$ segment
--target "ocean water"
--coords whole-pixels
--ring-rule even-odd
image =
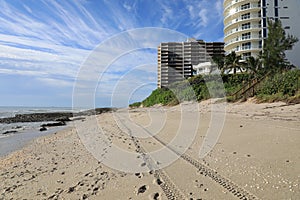
[[[72,112],[72,108],[64,107],[0,107],[0,118],[13,117],[17,114],[24,114],[37,113],[58,112]],[[21,123],[1,124],[0,122],[0,138],[5,137],[7,137],[13,134],[16,134],[23,131],[34,130],[39,130],[40,126],[41,125],[45,123],[45,122],[33,122],[29,123]],[[8,131],[17,131],[17,133],[2,134]]]
[[[23,147],[29,142],[35,138],[56,132],[56,131],[64,129],[67,126],[59,127],[54,127],[50,128],[46,131],[41,132],[39,130],[42,124],[46,122],[29,122],[31,123],[25,122],[27,123],[9,123],[11,124],[0,123],[0,157],[8,154]],[[73,112],[72,108],[63,107],[4,107],[0,107],[0,118],[11,117],[15,116],[17,114],[42,113],[51,112]],[[15,131],[17,132],[3,134],[8,131]],[[81,110],[77,110],[76,112]]]
[[[17,114],[23,114],[36,113],[55,112],[71,112],[73,109],[70,107],[20,107],[14,106],[16,107],[10,107],[0,106],[0,118],[8,117],[12,117],[16,115]]]

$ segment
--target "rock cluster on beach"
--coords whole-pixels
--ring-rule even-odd
[[[52,121],[56,121],[61,118],[68,119],[66,118],[73,117],[73,113],[69,112],[54,112],[52,113],[40,113],[22,114],[18,114],[13,117],[5,118],[0,118],[0,123],[9,123],[26,122],[35,122]]]
[[[69,117],[70,118],[74,116],[85,116],[96,115],[108,112],[114,111],[117,109],[113,108],[94,108],[96,109],[92,109],[80,112],[56,112],[38,113],[22,114],[18,114],[13,117],[4,118],[0,118],[0,123],[8,123],[27,122],[34,122],[53,121],[62,121],[67,122],[65,121],[70,121]]]
[[[42,131],[46,131],[50,127],[65,126],[67,121],[75,120],[84,119],[85,116],[97,115],[108,112],[112,112],[116,110],[115,108],[95,108],[97,109],[92,109],[79,112],[50,112],[40,113],[20,114],[16,114],[14,117],[0,118],[0,124],[23,123],[42,122],[46,122],[41,125],[39,130]],[[14,128],[7,130],[1,133],[4,135],[16,133],[18,132],[18,129]],[[20,128],[22,128],[21,125]]]

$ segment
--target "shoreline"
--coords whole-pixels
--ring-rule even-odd
[[[63,111],[55,111],[53,112],[49,110],[41,113],[39,108],[36,113],[29,113],[17,114],[13,116],[9,117],[0,117],[0,125],[4,125],[0,130],[0,158],[6,155],[22,148],[28,143],[38,137],[40,137],[60,131],[66,128],[70,127],[70,122],[75,120],[79,120],[91,115],[114,111],[116,108],[97,108],[77,112]],[[30,107],[31,110],[34,109]]]
[[[67,126],[59,127],[54,127],[45,131],[34,130],[34,129],[22,131],[3,137],[0,138],[0,159],[10,154],[20,150],[28,145],[34,140],[35,140],[40,137],[44,137],[48,135],[54,134],[63,130],[69,127],[69,125],[65,125]]]
[[[261,199],[296,199],[300,197],[299,186],[300,177],[294,174],[300,174],[300,156],[299,117],[300,104],[290,105],[279,103],[254,104],[250,102],[228,104],[225,123],[220,138],[211,152],[203,159],[198,158],[199,149],[210,123],[211,111],[210,105],[213,101],[207,101],[198,104],[200,109],[201,119],[195,140],[185,153],[189,157],[202,165],[208,174],[201,174],[197,168],[180,158],[170,165],[160,170],[157,175],[162,183],[158,182],[156,175],[147,172],[137,173],[127,173],[112,169],[96,159],[88,152],[78,134],[75,127],[70,127],[51,135],[36,138],[23,148],[4,157],[0,157],[0,187],[4,189],[0,193],[0,198],[62,199],[100,199],[163,199],[167,199],[168,194],[179,197],[181,193],[185,198],[226,199],[236,199],[236,195],[214,180],[220,176],[224,178],[224,185],[228,179],[237,186],[236,190],[241,191],[245,190]],[[180,105],[171,107],[141,108],[129,110],[130,119],[142,126],[151,129],[149,125],[151,117],[158,118],[160,113],[165,113],[166,119],[165,125],[155,136],[162,141],[169,142],[174,136],[174,131],[178,126],[180,118]],[[130,152],[136,152],[136,147],[127,134],[114,122],[114,113],[103,113],[95,118],[108,136],[110,142]],[[145,151],[152,152],[163,146],[154,138],[141,138],[137,141]],[[92,122],[92,116],[88,116],[85,120],[79,120],[78,124],[88,133],[94,133],[89,128]],[[218,176],[210,174],[207,170],[213,170],[217,172]],[[169,190],[164,190],[164,183],[168,183]],[[151,109],[155,111],[153,116],[148,115]],[[109,156],[109,152],[104,154],[104,158]]]

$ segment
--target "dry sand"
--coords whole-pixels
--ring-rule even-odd
[[[0,199],[128,199],[271,199],[300,199],[300,104],[288,105],[284,103],[256,104],[250,102],[227,104],[225,122],[219,139],[210,153],[203,158],[199,158],[199,151],[208,129],[215,124],[223,121],[212,121],[213,114],[222,115],[219,111],[212,111],[211,105],[219,105],[210,100],[198,104],[200,110],[194,109],[192,105],[185,116],[186,131],[198,124],[196,135],[184,154],[169,165],[163,168],[156,169],[166,161],[178,152],[183,153],[184,147],[174,144],[169,146],[170,157],[159,157],[161,154],[147,160],[147,152],[153,152],[158,151],[173,140],[182,121],[182,106],[130,109],[129,114],[130,118],[126,118],[128,110],[121,110],[117,113],[106,113],[97,116],[98,127],[101,127],[101,131],[91,128],[94,122],[92,117],[88,117],[84,120],[76,122],[76,127],[71,127],[52,135],[36,139],[23,149],[0,159]],[[113,145],[129,153],[138,155],[133,165],[139,164],[138,169],[143,169],[141,173],[132,169],[133,173],[119,171],[105,164],[106,160],[111,156],[110,149]],[[87,150],[85,141],[80,139],[78,132],[81,128],[87,136],[95,134],[100,140],[104,134],[107,140],[97,159]],[[130,160],[118,155],[113,157],[125,165],[130,166]],[[156,133],[155,137],[141,138],[147,134]],[[130,119],[140,126],[135,128],[130,121]],[[199,114],[200,119],[195,118],[195,113]],[[93,139],[97,145],[97,138]]]

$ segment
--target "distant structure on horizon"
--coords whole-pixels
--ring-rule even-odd
[[[300,22],[299,24],[300,13],[299,9],[300,5],[300,0],[224,0],[224,40],[225,44],[224,49],[227,54],[234,51],[244,59],[250,56],[256,57],[263,47],[263,39],[267,37],[267,18],[274,20],[280,20],[284,29],[285,29],[286,33],[296,36],[300,39]],[[294,47],[292,51],[287,51],[287,58],[295,65],[300,66],[300,55],[299,57],[300,47],[299,41]]]
[[[173,82],[180,81],[193,76],[194,74],[211,73],[211,65],[206,64],[210,62],[213,56],[224,56],[224,42],[205,42],[202,40],[198,40],[191,38],[184,42],[173,42],[161,43],[158,47],[158,82],[157,84],[158,88],[166,87]],[[203,63],[203,65],[200,64]]]

